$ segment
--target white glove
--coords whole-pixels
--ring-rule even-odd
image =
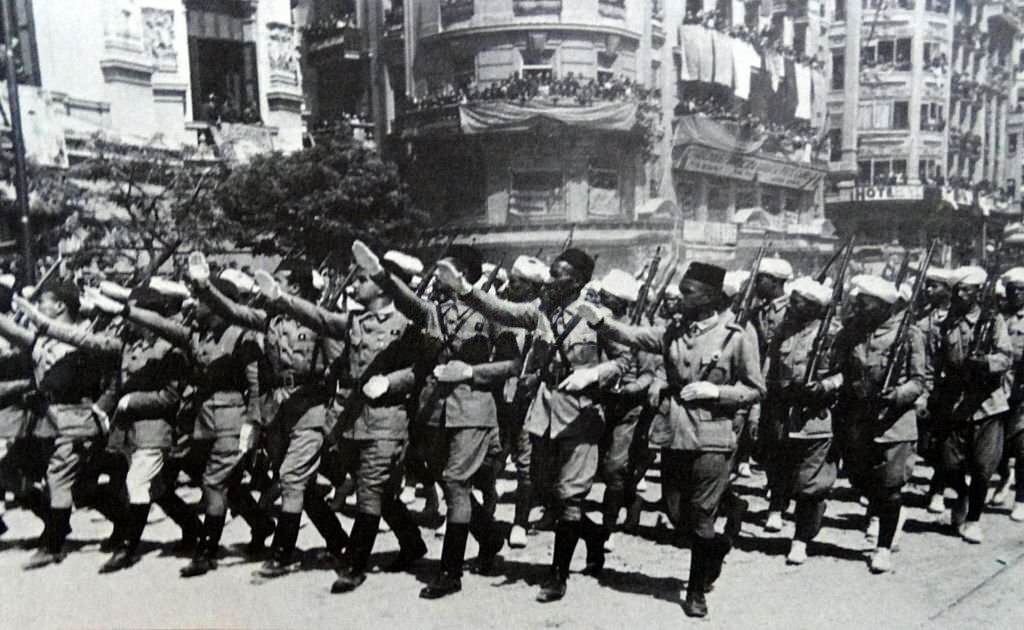
[[[390,381],[386,376],[376,375],[371,377],[362,389],[364,395],[371,400],[376,400],[385,394],[388,390],[390,386]]]
[[[129,407],[130,403],[130,394],[124,394],[119,401],[116,410],[117,414],[122,414],[126,413]]]
[[[605,311],[599,306],[588,302],[584,302],[579,305],[577,310],[578,314],[592,326],[597,326],[603,322],[605,318]]]
[[[251,422],[244,422],[241,427],[239,438],[239,452],[243,454],[249,452],[255,447],[256,435],[256,428]]]
[[[131,293],[131,290],[116,283],[104,280],[99,283],[99,290],[102,294],[115,299],[123,301],[128,299]]]
[[[188,275],[191,280],[197,284],[204,285],[209,281],[210,275],[210,268],[202,252],[192,252],[188,257]]]
[[[9,451],[9,440],[5,438],[0,438],[0,461],[3,461],[6,457]]]
[[[435,279],[439,284],[452,290],[458,295],[466,295],[473,289],[472,285],[454,265],[444,259],[437,263],[435,275]]]
[[[352,251],[355,263],[371,276],[375,276],[383,272],[383,268],[378,257],[366,244],[357,239],[352,246]]]
[[[91,293],[87,292],[94,306],[98,310],[111,315],[118,315],[125,311],[125,305],[118,301],[97,293]]]
[[[254,274],[255,281],[259,288],[260,293],[270,300],[276,300],[280,298],[281,294],[280,286],[270,273],[263,270],[256,270]]]
[[[718,399],[720,394],[719,387],[711,382],[703,381],[698,381],[684,386],[679,396],[683,401],[712,400]]]
[[[463,362],[458,360],[435,366],[433,373],[439,382],[448,383],[460,383],[470,381],[473,377],[473,367]]]
[[[558,389],[573,392],[580,391],[597,382],[599,377],[598,370],[594,367],[576,369],[571,373],[559,384]]]

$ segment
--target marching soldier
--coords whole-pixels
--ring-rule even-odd
[[[988,484],[1002,457],[1005,415],[1009,410],[1008,392],[1003,380],[1012,363],[1013,347],[1004,317],[993,308],[982,308],[982,302],[992,298],[982,294],[991,284],[984,269],[976,266],[959,270],[959,279],[954,288],[949,314],[940,329],[940,339],[935,369],[937,409],[949,409],[942,448],[942,465],[947,482],[958,492],[958,498],[951,517],[951,523],[965,541],[976,544],[984,541],[980,520],[988,493]],[[964,475],[970,473],[971,481],[969,490]]]
[[[34,490],[31,480],[34,476],[28,468],[26,460],[31,460],[38,440],[29,434],[31,429],[31,416],[24,402],[25,395],[32,391],[32,367],[30,355],[20,347],[9,342],[6,338],[0,337],[0,495],[10,491],[16,495],[21,502],[29,504],[37,514],[43,517],[41,495]],[[0,275],[0,311],[6,313],[11,310],[11,301],[15,280],[13,275]],[[4,520],[5,504],[4,497],[0,496],[0,537],[8,530]]]
[[[1010,392],[1010,412],[1005,425],[1005,448],[1004,459],[1011,457],[1015,458],[1016,487],[1011,519],[1016,522],[1024,522],[1024,375],[1021,371],[1021,366],[1024,362],[1024,267],[1015,267],[1004,273],[1002,278],[1006,288],[1006,296],[1008,307],[1007,328],[1013,347],[1013,368],[1008,374],[1007,385]],[[1008,473],[1002,484],[1008,489],[1010,476]]]
[[[528,373],[539,372],[541,380],[528,417],[527,430],[532,434],[549,440],[550,460],[558,471],[555,486],[559,515],[556,527],[551,577],[542,585],[537,597],[539,602],[551,602],[564,597],[572,557],[580,538],[584,539],[587,549],[587,564],[583,573],[596,576],[603,570],[607,530],[593,522],[583,511],[583,501],[591,489],[598,466],[598,446],[603,430],[603,414],[596,397],[601,389],[608,390],[623,369],[617,357],[606,358],[613,349],[600,343],[594,330],[581,325],[581,305],[588,303],[583,291],[592,278],[594,260],[583,251],[571,247],[559,254],[549,269],[550,279],[545,292],[542,306],[504,301],[473,287],[471,277],[453,261],[442,260],[438,267],[438,282],[454,291],[464,302],[499,324],[537,330],[527,362]]]
[[[842,409],[845,438],[843,457],[852,485],[869,499],[868,513],[880,518],[877,546],[870,563],[872,572],[883,573],[892,570],[891,549],[899,526],[902,507],[902,489],[912,473],[914,449],[917,437],[915,402],[924,391],[925,383],[924,341],[920,331],[914,324],[907,327],[905,339],[897,339],[902,316],[900,312],[893,313],[893,306],[899,298],[899,291],[892,283],[875,276],[860,275],[851,279],[850,318],[835,339],[834,349],[836,375],[809,384],[808,390],[815,395],[838,392],[837,410]],[[895,368],[896,380],[892,388],[883,389],[888,363],[895,358],[900,359]],[[900,343],[905,350],[894,357],[892,347]]]
[[[247,514],[254,540],[266,538],[274,529],[273,521],[265,516],[253,518],[258,509],[248,491],[241,486],[245,457],[254,448],[261,419],[259,407],[260,394],[259,375],[260,348],[253,336],[240,327],[229,323],[210,309],[204,302],[198,302],[194,309],[194,328],[146,309],[128,306],[122,316],[127,320],[149,328],[175,346],[188,352],[193,369],[192,379],[197,389],[197,412],[193,434],[193,447],[199,451],[198,459],[203,462],[202,484],[205,507],[202,536],[190,563],[180,571],[182,577],[196,577],[215,569],[230,495],[233,509],[236,504]],[[234,302],[239,299],[238,288],[220,277],[208,281]]]
[[[472,484],[483,486],[486,497],[495,481],[495,460],[501,453],[494,389],[518,371],[519,362],[515,360],[492,362],[494,333],[486,319],[469,304],[461,301],[443,284],[436,288],[444,298],[437,303],[421,299],[399,278],[387,273],[374,253],[358,240],[352,247],[355,260],[377,285],[392,297],[398,310],[440,345],[435,367],[420,395],[419,412],[437,439],[434,468],[440,470],[448,509],[446,530],[439,573],[419,594],[424,599],[437,599],[460,591],[462,570],[468,537],[471,532],[480,545],[476,568],[479,573],[490,573],[504,542],[495,527],[493,515],[477,502],[471,492]],[[471,283],[478,281],[483,270],[480,253],[468,246],[452,245],[437,266],[456,269]]]
[[[269,299],[261,309],[232,301],[208,281],[209,271],[204,261],[197,257],[190,267],[198,298],[229,322],[262,333],[264,340],[264,356],[269,367],[269,385],[260,404],[265,432],[276,438],[283,453],[278,466],[282,505],[271,549],[271,555],[255,573],[258,577],[273,578],[286,574],[293,561],[302,512],[306,512],[324,540],[329,554],[339,559],[348,539],[336,516],[316,490],[314,482],[320,464],[325,438],[331,429],[330,415],[326,413],[327,392],[323,380],[325,368],[341,350],[336,344],[327,344],[318,332],[290,315],[276,312],[274,301]],[[288,258],[278,266],[273,277],[278,294],[285,294],[308,300],[316,298],[312,267],[303,261]]]
[[[762,417],[781,426],[783,435],[777,450],[779,471],[778,479],[771,489],[769,512],[780,520],[794,494],[796,498],[795,531],[786,563],[797,565],[803,564],[807,558],[807,545],[820,531],[827,496],[836,479],[837,469],[832,447],[832,423],[829,408],[831,397],[819,381],[833,373],[829,359],[832,341],[838,329],[838,324],[827,330],[819,348],[814,348],[824,312],[832,300],[831,290],[807,277],[795,280],[792,284],[785,318],[769,348],[765,367],[767,395],[762,406]],[[809,378],[806,374],[815,349],[823,359],[817,359],[817,371]],[[805,377],[811,385],[804,386]]]
[[[47,334],[45,328],[33,332],[16,324],[9,318],[0,318],[0,334],[16,345],[31,350],[35,386],[41,397],[41,421],[47,423],[56,436],[45,476],[50,497],[49,509],[39,548],[25,565],[24,569],[34,569],[61,562],[64,557],[63,547],[70,530],[70,517],[75,495],[99,473],[94,464],[109,428],[108,417],[97,409],[95,403],[103,392],[109,365]],[[70,282],[62,281],[41,289],[38,310],[48,318],[69,326],[84,328],[88,322],[79,315],[80,302],[78,288]],[[114,482],[97,499],[96,507],[115,525],[115,538],[117,526],[122,523],[121,498],[113,493]]]
[[[925,339],[926,365],[926,391],[917,401],[916,406],[918,429],[918,453],[933,467],[933,475],[928,491],[929,499],[928,512],[939,514],[945,511],[943,492],[946,484],[942,481],[940,449],[941,437],[934,429],[944,423],[932,416],[932,409],[929,400],[935,384],[934,369],[938,343],[940,339],[939,330],[948,313],[952,287],[956,280],[951,270],[931,266],[926,273],[924,288],[924,302],[917,323]],[[949,411],[936,409],[935,413],[941,415]]]
[[[503,454],[498,465],[500,471],[510,454],[516,470],[516,485],[513,524],[508,534],[508,543],[511,548],[521,548],[526,547],[530,513],[535,495],[534,475],[531,468],[534,464],[531,436],[524,426],[529,404],[535,389],[526,385],[518,374],[506,380],[502,388],[497,408]],[[502,297],[512,302],[539,305],[541,291],[548,278],[548,266],[536,257],[522,255],[516,259],[509,273],[509,281]],[[512,359],[522,361],[533,341],[532,333],[525,329],[499,325],[495,347],[495,360]],[[541,492],[548,492],[546,486]]]
[[[421,342],[419,334],[395,308],[389,297],[362,271],[353,278],[354,297],[365,309],[355,313],[334,313],[297,294],[285,291],[282,284],[265,272],[257,271],[256,279],[269,307],[286,314],[325,339],[341,342],[342,350],[332,363],[328,379],[331,391],[343,399],[328,403],[332,433],[340,434],[337,459],[355,476],[357,513],[343,562],[331,590],[336,593],[354,590],[365,581],[370,557],[382,517],[388,522],[400,543],[399,557],[388,570],[405,570],[426,553],[427,549],[406,507],[398,499],[402,459],[408,439],[408,403],[415,386],[420,380],[416,362],[423,354],[416,348]],[[408,281],[422,264],[408,256],[390,252],[382,264]]]
[[[644,407],[647,391],[654,379],[656,367],[652,354],[639,352],[629,348],[616,350],[623,359],[623,370],[614,389],[604,397],[605,427],[600,446],[600,458],[599,473],[605,483],[602,511],[604,528],[609,532],[609,538],[605,545],[606,552],[613,549],[612,533],[616,530],[618,517],[622,507],[633,503],[636,485],[633,481],[632,459],[634,438]],[[614,268],[601,281],[599,300],[615,321],[629,323],[630,311],[639,297],[641,286],[633,275]]]
[[[630,327],[607,318],[600,310],[587,306],[580,307],[581,315],[604,336],[619,343],[664,356],[666,381],[655,383],[651,389],[670,398],[667,426],[652,427],[651,442],[662,448],[663,491],[670,516],[679,528],[692,533],[691,560],[684,611],[688,616],[703,617],[708,614],[705,595],[720,574],[723,562],[731,547],[729,537],[715,533],[715,521],[722,496],[728,488],[732,454],[736,446],[733,419],[737,411],[751,405],[763,396],[765,390],[757,347],[743,328],[724,317],[720,312],[725,300],[722,290],[724,270],[716,266],[695,262],[690,264],[680,283],[682,326],[654,327]]]
[[[126,516],[112,556],[101,568],[101,573],[109,573],[130,567],[138,561],[138,549],[152,503],[155,499],[167,515],[181,527],[183,540],[198,536],[200,525],[194,514],[175,493],[173,488],[166,489],[161,485],[164,460],[173,442],[173,422],[179,409],[181,390],[187,375],[187,361],[183,353],[151,332],[138,326],[129,326],[123,340],[107,332],[97,333],[51,319],[23,300],[18,300],[19,309],[50,336],[93,355],[119,360],[120,373],[115,389],[117,398],[114,426],[126,427],[130,457],[126,480],[128,503]],[[146,287],[131,290],[130,302],[138,307],[150,309],[168,318],[179,310],[181,301]],[[116,315],[125,308],[119,303],[99,295],[90,298],[100,310]]]

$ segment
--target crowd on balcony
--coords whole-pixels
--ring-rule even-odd
[[[263,125],[256,103],[250,103],[241,108],[230,96],[222,97],[214,93],[210,93],[202,105],[199,118],[202,122],[206,122],[218,127],[223,123],[237,123],[257,125]]]
[[[771,153],[777,153],[790,156],[797,152],[810,151],[810,157],[826,149],[827,138],[812,127],[807,121],[797,120],[789,124],[773,122],[746,110],[748,104],[712,96],[699,99],[687,99],[680,102],[675,111],[675,116],[695,115],[708,117],[720,122],[726,122],[738,125],[743,135],[749,138],[765,139],[761,150]]]
[[[525,75],[515,72],[503,80],[491,83],[482,88],[473,80],[458,88],[449,83],[440,91],[410,104],[405,111],[427,111],[451,106],[490,101],[502,101],[520,103],[539,101],[556,105],[589,106],[599,102],[642,100],[657,96],[656,92],[645,88],[640,84],[624,76],[602,80],[575,75],[572,71],[560,78],[552,70]]]
[[[333,13],[329,15],[320,17],[305,26],[303,32],[308,39],[312,41],[322,40],[351,28],[356,28],[357,25],[355,12],[338,14]]]
[[[813,69],[824,69],[826,63],[816,55],[812,56],[785,44],[781,33],[773,27],[769,26],[759,29],[749,27],[743,24],[733,24],[728,15],[716,9],[700,11],[687,11],[683,19],[683,24],[692,25],[701,25],[708,29],[717,31],[739,40],[749,43],[760,55],[769,52],[774,52],[797,63],[806,64]]]

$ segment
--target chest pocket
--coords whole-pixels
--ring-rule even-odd
[[[279,371],[290,370],[301,373],[308,373],[313,369],[318,341],[318,337],[313,330],[292,319],[276,315],[271,321],[266,334],[266,344],[267,354],[275,369]]]
[[[475,364],[484,363],[490,360],[491,350],[490,329],[487,321],[479,312],[451,307],[442,313],[443,322],[442,331],[445,336],[445,342],[450,358],[456,358],[469,364]]]

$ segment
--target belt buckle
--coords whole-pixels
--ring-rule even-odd
[[[282,386],[285,388],[292,388],[296,387],[295,381],[295,377],[293,373],[285,374],[282,380]]]

